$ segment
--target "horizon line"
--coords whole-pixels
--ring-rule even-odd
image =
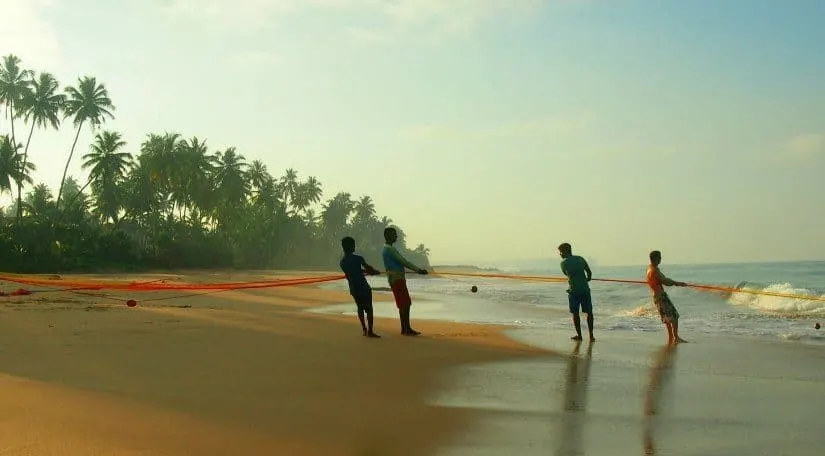
[[[665,263],[670,266],[711,266],[734,265],[782,264],[793,263],[824,263],[825,259],[801,259],[799,260],[777,260],[769,261],[765,260],[753,261],[738,260],[726,261],[720,261],[700,263],[690,262],[686,263],[680,262]],[[431,263],[431,267],[469,267],[483,269],[499,269],[503,266],[496,265],[492,262],[447,262]],[[627,263],[623,264],[611,264],[599,265],[606,267],[645,267],[648,263],[640,263],[634,264]],[[523,260],[510,260],[514,262],[542,261],[544,259],[525,259]],[[598,265],[598,262],[591,262]]]

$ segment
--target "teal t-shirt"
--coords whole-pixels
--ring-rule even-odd
[[[579,256],[574,255],[564,259],[561,263],[561,270],[568,278],[569,289],[572,291],[581,291],[585,292],[590,290],[585,271],[588,265],[585,259]]]

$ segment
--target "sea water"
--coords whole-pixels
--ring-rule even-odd
[[[444,373],[446,386],[427,399],[432,405],[476,410],[473,424],[441,449],[438,456],[547,455],[597,455],[654,454],[707,455],[779,455],[820,454],[823,444],[819,399],[825,394],[825,375],[820,367],[824,359],[825,329],[815,330],[815,322],[825,323],[825,302],[803,297],[825,297],[825,262],[662,266],[663,272],[674,280],[739,289],[732,294],[673,287],[667,290],[681,314],[680,334],[692,343],[667,352],[663,325],[656,314],[647,285],[591,281],[598,343],[574,343],[564,282],[527,282],[522,280],[409,275],[408,285],[414,299],[413,318],[511,325],[506,333],[516,340],[562,354],[519,360],[458,366]],[[594,278],[644,280],[646,266],[594,268]],[[546,268],[507,268],[507,274],[559,277],[558,262],[549,260]],[[376,316],[393,317],[396,309],[390,302],[376,305]],[[387,293],[385,276],[368,277],[377,294]],[[355,306],[349,303],[320,311],[353,314]],[[747,290],[799,295],[797,299],[752,294]],[[658,410],[654,417],[643,413],[649,403]],[[334,282],[326,286],[345,289],[346,282]]]
[[[672,279],[697,284],[735,288],[742,292],[730,293],[713,292],[692,288],[669,287],[668,293],[680,313],[680,334],[687,339],[703,334],[752,337],[812,344],[825,344],[825,328],[817,330],[813,327],[817,321],[825,325],[825,301],[804,299],[808,297],[825,299],[825,261],[810,262],[696,265],[662,265],[663,272]],[[518,327],[542,327],[572,330],[567,305],[566,283],[530,282],[515,279],[433,276],[424,277],[410,274],[407,283],[412,295],[428,299],[416,303],[415,318],[434,318],[448,320],[512,325]],[[591,288],[598,333],[660,332],[664,330],[652,303],[649,289],[645,285],[592,281]],[[594,278],[644,280],[646,266],[594,267]],[[559,277],[558,261],[548,260],[546,267],[506,268],[507,275],[534,275]],[[384,276],[368,277],[371,284],[379,293],[388,286]],[[747,291],[761,291],[796,295],[800,298],[788,298],[754,294]],[[346,288],[346,282],[336,282],[326,286],[334,288]],[[478,286],[478,293],[469,292],[472,285]]]

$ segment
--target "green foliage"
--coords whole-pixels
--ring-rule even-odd
[[[65,167],[74,155],[78,133],[84,124],[98,129],[115,110],[105,86],[92,77],[79,78],[77,88],[67,87],[63,96],[53,76],[21,69],[20,60],[10,55],[0,63],[0,104],[13,120],[29,125],[25,149],[11,132],[0,137],[0,193],[29,186],[24,198],[19,192],[12,206],[5,209],[0,225],[0,271],[39,272],[200,268],[260,268],[335,269],[341,255],[340,238],[355,236],[359,250],[371,264],[380,267],[384,228],[393,224],[389,218],[377,216],[371,197],[365,196],[355,201],[350,193],[341,192],[322,202],[322,185],[313,176],[301,181],[296,170],[288,169],[282,177],[274,177],[259,159],[251,162],[233,146],[211,154],[205,140],[169,132],[148,134],[133,155],[119,132],[100,130],[81,159],[88,176],[83,186],[66,174],[56,194],[45,184],[32,185],[31,173],[35,170],[28,148],[35,126],[60,128],[59,117],[70,118],[77,131]],[[428,249],[422,245],[408,250],[403,229],[399,231],[398,249],[416,264],[429,268]]]

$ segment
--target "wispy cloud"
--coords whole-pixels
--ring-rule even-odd
[[[783,154],[790,158],[801,160],[806,160],[821,155],[825,155],[825,134],[821,133],[807,133],[795,136],[786,142],[783,148]]]
[[[59,39],[49,21],[44,17],[44,13],[55,6],[53,0],[0,0],[0,16],[2,20],[0,27],[0,55],[6,55],[12,53],[23,59],[26,67],[40,67],[46,69],[53,68],[59,58],[60,52]]]
[[[271,28],[288,15],[311,10],[322,12],[346,12],[363,14],[371,19],[376,19],[382,24],[374,29],[358,28],[343,28],[348,32],[353,33],[362,38],[374,38],[389,31],[422,30],[439,33],[468,33],[483,23],[504,15],[528,13],[552,1],[558,3],[569,2],[574,0],[354,0],[162,0],[164,10],[173,17],[206,21],[218,26],[247,29]]]

